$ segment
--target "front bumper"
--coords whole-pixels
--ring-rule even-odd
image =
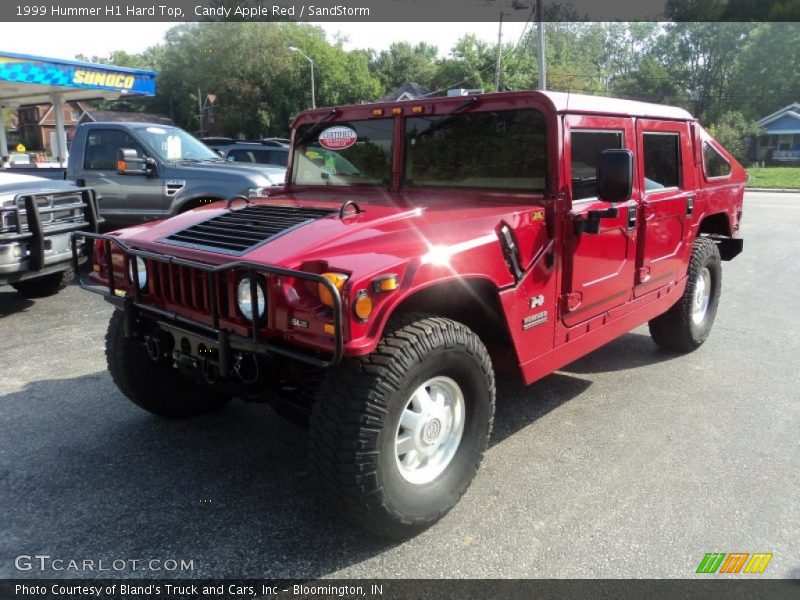
[[[279,355],[322,368],[338,365],[343,356],[342,303],[338,290],[331,281],[318,274],[244,261],[238,261],[216,266],[185,259],[133,249],[115,236],[75,231],[72,235],[72,255],[75,262],[76,281],[82,288],[101,295],[125,314],[125,333],[128,337],[136,335],[136,318],[139,313],[150,318],[160,328],[173,334],[179,339],[185,339],[193,349],[202,345],[215,351],[218,371],[221,377],[227,377],[231,370],[234,351],[247,352],[266,356]],[[256,316],[250,327],[250,335],[245,337],[221,327],[216,285],[209,286],[212,324],[208,325],[142,302],[140,290],[134,284],[132,295],[115,287],[112,245],[117,247],[125,255],[206,272],[213,278],[226,271],[246,271],[251,282],[255,282],[259,274],[296,278],[324,285],[330,292],[333,299],[334,348],[330,357],[322,358],[309,351],[262,340],[257,307],[257,295],[253,289],[251,313]],[[84,281],[77,266],[80,257],[79,240],[103,240],[105,248],[105,266],[108,276],[108,286],[98,286]],[[135,260],[131,262],[135,280],[139,277]]]
[[[75,231],[84,230],[96,232],[99,224],[103,220],[98,218],[94,191],[86,187],[72,191],[60,193],[18,194],[14,200],[14,206],[0,209],[0,213],[12,213],[16,218],[16,230],[0,233],[0,283],[7,283],[40,276],[66,269],[73,253],[70,244],[70,234]],[[81,202],[66,206],[42,207],[36,202],[44,197],[58,196],[62,194],[75,195],[80,194]],[[44,224],[42,218],[50,214],[67,211],[80,211],[83,220],[77,221],[56,222]],[[25,217],[25,225],[22,219],[23,213]]]

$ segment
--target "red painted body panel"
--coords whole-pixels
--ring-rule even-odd
[[[350,275],[344,294],[346,356],[362,355],[374,350],[386,323],[398,305],[427,287],[455,280],[484,280],[496,291],[522,377],[529,383],[665,311],[682,294],[692,243],[705,216],[723,213],[733,235],[737,235],[745,178],[744,170],[682,109],[627,101],[556,93],[518,92],[482,95],[474,111],[532,107],[544,113],[548,134],[548,189],[543,193],[493,192],[469,189],[401,189],[403,147],[396,142],[392,163],[392,182],[387,188],[302,186],[289,184],[283,193],[254,201],[259,204],[338,208],[345,200],[354,200],[363,212],[343,219],[335,215],[298,227],[243,255],[242,260],[316,272],[341,271]],[[642,131],[679,132],[683,178],[680,189],[645,193],[641,159],[635,163],[633,193],[629,201],[617,204],[618,216],[603,220],[598,235],[574,232],[574,219],[612,205],[596,198],[573,204],[570,171],[570,132],[575,129],[610,129],[624,132],[624,146],[640,156]],[[313,289],[287,278],[270,278],[268,293],[269,312],[263,335],[322,352],[332,349],[331,337],[322,330],[329,317]],[[213,264],[231,262],[229,255],[165,244],[163,237],[227,210],[219,202],[165,221],[122,230],[117,234],[132,247]],[[373,118],[374,109],[401,107],[405,114],[396,118],[396,140],[411,106],[422,106],[425,114],[445,114],[465,101],[462,97],[340,107],[331,122]],[[380,275],[396,274],[401,284],[396,291],[372,293],[374,312],[364,324],[351,316],[353,296]],[[514,232],[524,276],[517,284],[505,261],[496,231],[504,223]],[[708,141],[732,164],[730,176],[710,180],[704,176],[700,143]],[[182,303],[159,300],[160,307],[208,324],[211,317]],[[247,336],[249,326],[232,307],[220,320],[220,326]],[[314,122],[331,112],[328,108],[299,114],[293,126]],[[125,259],[117,256],[118,284],[124,288]],[[693,216],[687,219],[685,206],[689,195],[695,200]],[[101,260],[93,279],[101,283],[106,275]],[[309,322],[308,328],[293,328],[291,318]],[[286,181],[291,182],[291,157]]]

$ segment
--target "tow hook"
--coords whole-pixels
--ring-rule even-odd
[[[254,383],[258,380],[260,373],[259,363],[256,357],[251,354],[247,354],[237,353],[234,360],[233,369],[236,374],[243,383],[248,384]]]
[[[161,334],[152,335],[148,334],[144,336],[146,351],[150,359],[155,362],[158,362],[162,360],[166,354],[165,349],[166,344],[165,344]]]
[[[204,379],[207,383],[212,384],[216,381],[216,367],[217,365],[215,360],[209,356],[200,356],[197,360],[197,365]]]

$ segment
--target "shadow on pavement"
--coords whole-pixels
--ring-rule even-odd
[[[194,560],[194,571],[170,573],[136,572],[109,573],[129,577],[167,576],[186,577],[320,577],[382,553],[395,545],[371,538],[349,527],[324,507],[325,499],[316,490],[307,460],[305,432],[279,418],[267,406],[233,401],[218,413],[184,421],[163,420],[138,409],[120,394],[105,370],[78,378],[30,382],[23,390],[0,397],[0,506],[4,507],[0,554],[7,557],[36,552],[64,558]],[[492,445],[497,444],[588,389],[592,382],[567,374],[557,372],[526,388],[503,379],[498,383],[498,399]],[[665,359],[644,336],[630,334],[570,366],[570,371],[590,373],[641,365]],[[13,571],[13,560],[0,562],[0,577],[42,575]],[[93,572],[60,573],[43,576],[92,577]]]
[[[594,374],[632,369],[668,361],[680,356],[680,354],[672,353],[661,348],[654,343],[649,335],[637,333],[627,333],[598,349],[561,369],[561,372],[575,374]]]
[[[25,312],[36,303],[22,295],[10,287],[5,287],[0,290],[0,318],[16,313]]]

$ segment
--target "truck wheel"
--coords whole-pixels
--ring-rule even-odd
[[[366,357],[347,360],[338,368],[326,372],[310,420],[311,459],[326,497],[350,522],[382,537],[401,538],[416,534],[439,520],[455,505],[471,483],[488,443],[494,411],[495,383],[490,357],[478,336],[462,324],[448,319],[418,315],[390,322],[376,350]]]
[[[106,336],[106,355],[108,368],[114,381],[122,393],[138,406],[157,415],[170,418],[184,418],[196,416],[213,411],[227,402],[230,398],[219,393],[212,387],[198,384],[182,376],[169,360],[162,359],[157,363],[149,357],[143,342],[135,339],[126,339],[124,333],[124,317],[122,311],[114,311],[110,321]]]
[[[685,291],[680,300],[665,313],[649,322],[649,330],[654,341],[663,348],[678,352],[689,352],[698,348],[708,337],[716,315],[721,292],[721,265],[719,252],[715,243],[709,239],[699,238],[695,241],[688,269],[688,279]]]
[[[18,282],[12,284],[12,287],[25,296],[31,298],[39,298],[53,295],[65,288],[74,277],[74,272],[71,267],[66,270],[36,278]]]

